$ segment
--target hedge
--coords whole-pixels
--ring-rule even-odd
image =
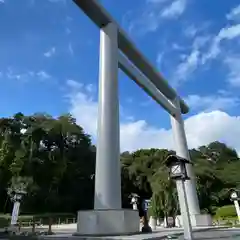
[[[36,222],[40,222],[41,224],[46,225],[49,223],[49,219],[51,218],[52,220],[52,224],[67,223],[71,223],[74,218],[75,220],[76,216],[77,215],[70,213],[44,213],[42,214],[23,214],[18,217],[18,221],[19,223],[24,222],[24,223],[28,222],[29,223],[33,222],[33,219]],[[9,214],[0,214],[0,228],[2,228],[6,227],[10,225],[11,217],[11,215]]]
[[[236,212],[235,207],[234,205],[225,205],[227,206],[223,206],[217,209],[216,212],[216,218],[222,218],[235,217],[237,216]]]

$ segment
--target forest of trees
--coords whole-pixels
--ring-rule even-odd
[[[70,115],[64,115],[54,118],[46,114],[35,114],[31,116],[25,116],[20,112],[12,117],[0,119],[0,130],[1,134],[0,145],[0,212],[7,213],[11,212],[12,205],[8,192],[16,188],[25,189],[27,193],[21,206],[21,213],[65,212],[74,213],[81,209],[88,209],[93,207],[93,197],[96,147],[91,143],[91,137],[85,133],[83,128],[77,125],[75,119]],[[168,179],[168,171],[164,164],[165,159],[172,151],[165,149],[141,149],[134,152],[125,152],[121,154],[122,172],[122,195],[124,207],[129,207],[129,194],[133,192],[138,194],[145,198],[151,198],[156,206],[154,215],[175,215],[178,210],[175,184]],[[202,146],[197,149],[191,149],[190,153],[196,175],[197,187],[201,210],[213,214],[217,207],[229,204],[229,189],[240,187],[240,162],[236,151],[219,142],[214,142],[206,146]]]

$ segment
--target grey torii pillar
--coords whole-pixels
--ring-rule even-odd
[[[212,220],[210,215],[204,214],[200,214],[199,202],[198,200],[196,188],[196,182],[195,175],[193,169],[192,164],[188,164],[186,165],[188,177],[191,179],[184,182],[188,205],[192,226],[207,226],[212,225]],[[179,98],[177,97],[173,102],[173,104],[177,110],[175,116],[171,116],[171,122],[174,141],[176,153],[179,156],[188,160],[192,160],[190,158],[187,142],[184,126],[184,120],[183,122],[180,106]],[[179,200],[180,208],[181,210],[181,205],[183,206],[184,202],[182,185],[177,182],[177,188]],[[180,218],[180,222],[182,222],[181,217],[177,216]],[[183,213],[180,214],[183,215]]]
[[[97,137],[96,171],[95,174],[95,194],[94,209],[121,209],[121,188],[120,145],[119,140],[120,136],[119,121],[119,110],[118,87],[118,41],[117,43],[118,30],[114,24],[110,23],[101,31],[100,44],[100,59],[99,82],[98,120]]]
[[[139,219],[138,212],[131,209],[127,210],[122,209],[121,192],[121,176],[120,153],[119,105],[118,94],[118,27],[113,23],[109,23],[100,30],[100,53],[99,76],[99,89],[97,139],[96,170],[95,175],[95,186],[94,209],[93,211],[79,211],[78,214],[77,235],[101,235],[124,234],[135,233],[139,231]]]

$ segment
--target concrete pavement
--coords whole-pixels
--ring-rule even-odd
[[[92,237],[88,236],[71,236],[76,230],[76,224],[69,224],[67,225],[52,225],[52,231],[56,234],[48,236],[41,235],[36,238],[40,239],[78,239],[93,240],[102,239],[100,240],[106,239],[111,240],[109,239],[116,240],[145,240],[149,239],[153,240],[158,239],[183,239],[183,228],[168,228],[158,227],[153,233],[147,234],[141,234],[141,233],[133,235],[127,236]],[[230,228],[216,227],[197,227],[193,228],[194,234],[194,239],[240,239],[240,228],[234,228],[228,229]],[[41,227],[37,227],[35,231],[45,232],[49,229],[46,225]],[[23,228],[28,231],[31,231],[31,228]]]
[[[74,239],[95,240],[101,240],[105,239],[112,240],[145,240],[152,239],[150,240],[165,239],[174,239],[174,236],[176,237],[175,239],[183,239],[183,229],[175,228],[174,229],[158,228],[157,230],[152,233],[146,234],[138,234],[127,236],[109,236],[101,237],[81,236],[83,237],[77,236],[72,236],[72,233],[64,231],[64,232],[61,230],[57,231],[55,235],[47,236],[41,236],[38,238],[43,239]],[[224,232],[218,232],[222,229],[215,227],[210,228],[210,227],[205,228],[201,227],[203,228],[194,228],[193,230],[198,240],[199,235],[200,237],[205,235],[206,234],[207,234],[211,236],[219,236]],[[235,230],[234,234],[235,233],[239,233],[240,235],[240,230]],[[216,238],[214,239],[218,239],[220,238]],[[225,231],[227,231],[226,228]]]

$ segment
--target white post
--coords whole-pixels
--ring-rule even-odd
[[[171,116],[171,122],[174,140],[176,153],[179,156],[188,160],[190,160],[186,137],[184,127],[184,123],[181,114],[179,99],[177,97],[173,103],[178,110],[176,115],[175,117]],[[193,172],[192,165],[190,164],[186,164],[187,172],[188,175],[190,179],[191,180],[187,180],[184,182],[187,199],[189,210],[190,215],[200,214],[200,210],[199,205],[196,189],[195,176]],[[182,199],[183,194],[181,192],[183,191],[182,187],[178,184],[177,183],[177,188],[179,197],[180,207],[184,204],[184,199]]]
[[[137,204],[138,200],[137,197],[132,197],[131,199],[131,203],[133,207],[133,210],[138,210],[138,202]]]
[[[234,203],[236,211],[238,218],[240,224],[240,209],[238,200],[234,200]]]
[[[20,201],[15,201],[14,204],[12,212],[11,220],[11,224],[12,226],[17,224],[19,212],[20,206]]]
[[[133,205],[133,210],[137,210],[138,208],[137,209],[137,204],[135,202]]]
[[[121,177],[119,135],[119,111],[118,88],[118,30],[116,24],[110,23],[101,29],[100,36],[100,59],[99,82],[98,120],[97,139],[96,167],[95,184],[95,190],[94,209],[121,209]]]
[[[177,180],[176,182],[177,186],[177,190],[181,189],[182,191],[182,195],[181,197],[183,200],[180,207],[181,207],[181,212],[183,225],[184,231],[184,239],[188,240],[192,240],[193,238],[192,233],[192,229],[190,217],[189,211],[186,194],[184,182],[183,180]]]

